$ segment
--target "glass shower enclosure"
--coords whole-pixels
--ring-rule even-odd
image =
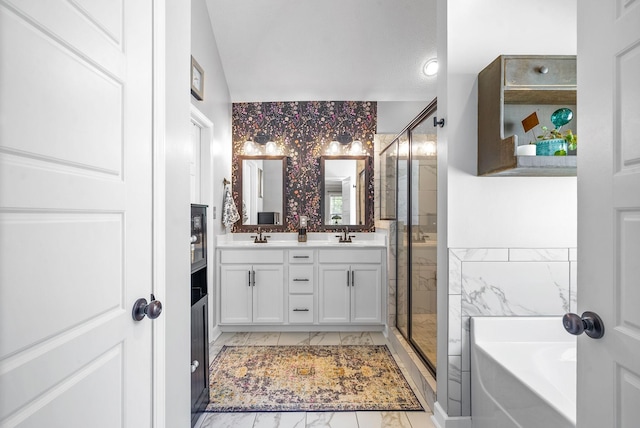
[[[395,157],[396,191],[395,195],[396,213],[396,327],[413,347],[434,374],[437,366],[436,350],[437,346],[437,274],[437,134],[433,119],[435,116],[437,105],[435,100],[413,120],[381,154],[383,163],[386,157]]]

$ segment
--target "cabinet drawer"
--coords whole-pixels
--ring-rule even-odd
[[[314,295],[291,295],[289,298],[289,323],[313,323],[314,319]]]
[[[249,264],[268,263],[284,263],[284,250],[223,250],[221,253],[221,263],[245,263]]]
[[[507,88],[528,87],[541,87],[558,88],[576,85],[576,62],[575,58],[555,58],[543,57],[533,58],[506,58],[504,68],[504,84]],[[546,68],[547,72],[543,73],[543,68]]]
[[[293,263],[297,264],[302,263],[314,263],[314,250],[289,250],[289,263]]]
[[[293,265],[289,267],[289,293],[313,293],[314,289],[314,265]]]
[[[381,250],[375,249],[333,249],[329,250],[319,250],[319,263],[381,263],[382,259]]]

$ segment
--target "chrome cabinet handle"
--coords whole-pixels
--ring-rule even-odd
[[[299,255],[294,255],[293,258],[296,259],[294,258],[303,259],[307,259],[310,257],[307,255],[303,256]]]
[[[305,278],[294,278],[293,281],[296,282],[309,282],[309,279]]]
[[[353,287],[355,286],[354,282],[355,284],[355,271],[351,271],[351,286]]]
[[[596,339],[602,338],[604,335],[604,324],[601,318],[596,313],[587,311],[580,316],[574,313],[568,313],[563,316],[563,325],[566,331],[574,335],[579,335],[584,332],[590,337]]]
[[[349,280],[350,282],[350,271],[348,271],[346,272],[347,280],[347,287],[351,286],[350,285]]]
[[[309,310],[308,308],[302,309],[301,309],[296,308],[292,310],[295,312],[308,312]]]
[[[195,360],[191,363],[191,373],[194,373],[196,371],[200,364],[199,361]]]
[[[248,286],[251,287],[251,270],[249,270],[248,273]]]
[[[146,316],[150,319],[155,319],[159,317],[162,312],[162,303],[154,298],[155,297],[152,293],[150,297],[151,302],[147,303],[147,299],[143,298],[138,299],[134,304],[132,311],[132,316],[135,321],[140,321]]]

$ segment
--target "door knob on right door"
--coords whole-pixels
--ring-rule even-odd
[[[601,318],[595,312],[586,311],[580,316],[574,313],[568,313],[563,316],[563,325],[566,331],[574,335],[579,335],[584,332],[590,337],[596,339],[602,338],[604,335],[604,324]]]

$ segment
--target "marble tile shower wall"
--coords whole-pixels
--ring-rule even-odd
[[[559,315],[576,310],[577,292],[577,252],[575,248],[537,249],[521,249],[505,248],[501,249],[449,249],[448,390],[448,416],[471,416],[469,322],[471,316],[510,316]]]

